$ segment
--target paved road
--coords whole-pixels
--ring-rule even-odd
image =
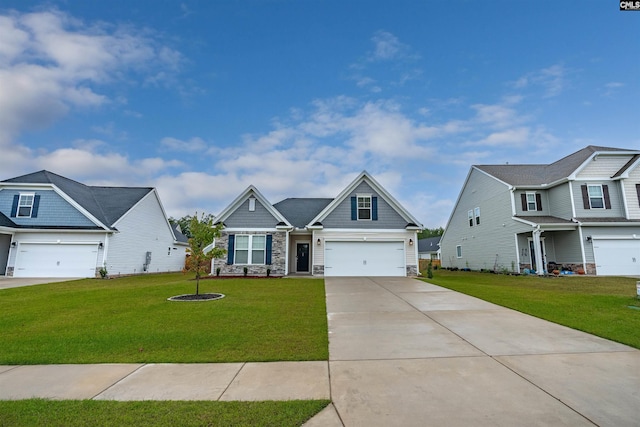
[[[581,426],[640,426],[640,351],[626,346],[548,322],[471,297],[413,279],[403,278],[326,278],[325,282],[329,325],[331,396],[334,404],[310,421],[307,426]]]

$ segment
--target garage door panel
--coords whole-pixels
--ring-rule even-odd
[[[97,245],[93,244],[38,244],[22,243],[19,247],[14,273],[14,277],[94,277],[98,252]]]
[[[608,239],[593,239],[593,248],[596,265],[597,275],[621,275],[636,276],[640,275],[640,240]]]
[[[403,241],[379,242],[356,242],[350,241],[334,242],[328,241],[325,248],[325,276],[406,276],[404,245]]]

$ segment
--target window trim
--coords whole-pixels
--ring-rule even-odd
[[[373,216],[373,198],[371,194],[356,194],[356,219],[359,221],[371,221]],[[361,218],[360,213],[361,209],[362,211],[368,210],[369,214],[369,218]],[[368,199],[368,207],[360,207],[360,199],[362,198],[365,203]]]
[[[604,194],[604,190],[602,184],[587,184],[587,193],[590,209],[606,209],[606,204]],[[600,190],[600,195],[599,197],[592,197],[591,193],[590,192],[590,188],[599,188]],[[600,198],[602,206],[598,206],[594,207],[592,203],[592,199],[596,199]]]
[[[35,202],[35,193],[19,193],[19,197],[18,202],[16,213],[16,218],[31,218],[33,214],[33,210]],[[22,208],[26,208],[29,208],[29,215],[22,215],[20,212]],[[30,205],[23,205],[23,196],[26,200],[27,197],[31,197]]]
[[[267,234],[236,234],[234,239],[233,256],[233,265],[266,265],[267,247]],[[238,249],[237,246],[238,241],[238,237],[244,237],[248,237],[246,249]],[[253,247],[253,243],[254,237],[264,237],[264,241],[262,249]],[[241,263],[237,262],[238,258],[238,250],[243,251],[247,251],[247,263]],[[261,262],[254,262],[253,257],[253,251],[263,251],[263,256]]]
[[[456,254],[457,258],[462,258],[462,246],[460,245],[456,245]]]
[[[474,213],[473,209],[469,209],[471,210],[468,210],[468,223],[470,227],[473,227],[474,223]]]
[[[537,211],[538,209],[537,199],[536,192],[526,192],[527,211]],[[529,200],[531,196],[533,200]],[[533,203],[533,209],[531,206]]]
[[[475,210],[474,211],[475,223],[476,226],[480,225],[480,209],[481,208],[477,207],[473,209]]]

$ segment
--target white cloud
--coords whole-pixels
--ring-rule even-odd
[[[161,139],[160,144],[164,150],[173,151],[185,152],[189,153],[200,152],[205,151],[208,147],[207,143],[201,138],[197,137],[192,138],[186,141],[171,137],[166,137]]]
[[[24,14],[12,13],[0,17],[0,104],[0,143],[5,143],[26,129],[38,129],[49,125],[69,112],[71,108],[99,107],[111,101],[107,95],[99,92],[99,86],[107,83],[125,80],[128,71],[157,74],[161,70],[167,74],[175,73],[181,61],[181,54],[160,44],[142,30],[111,26],[104,23],[87,24],[57,10]]]
[[[559,96],[567,87],[567,82],[566,78],[568,71],[562,64],[555,64],[554,65],[527,74],[512,82],[512,86],[518,89],[523,89],[531,87],[538,87],[543,89],[543,97],[547,98]]]

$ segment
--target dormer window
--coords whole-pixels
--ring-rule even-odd
[[[251,212],[255,211],[255,205],[256,199],[254,197],[250,197],[248,200],[249,204],[249,211]]]
[[[357,213],[358,215],[357,220],[371,220],[371,196],[369,195],[364,196],[358,195],[357,198],[357,208],[358,206]]]
[[[21,193],[19,197],[18,207],[17,212],[17,217],[25,217],[29,218],[32,217],[32,212],[35,198],[35,194],[31,193]]]

